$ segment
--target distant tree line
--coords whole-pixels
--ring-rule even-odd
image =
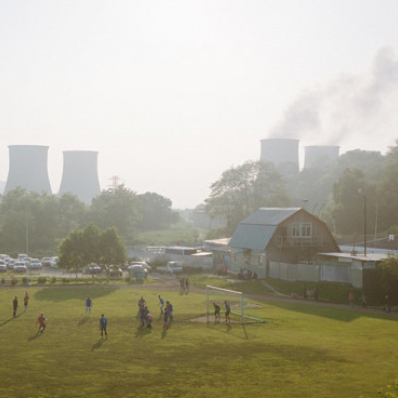
[[[172,209],[172,201],[157,194],[148,192],[139,195],[121,185],[114,189],[105,190],[92,201],[91,205],[87,205],[80,201],[75,195],[67,194],[60,196],[26,192],[21,188],[17,188],[0,197],[0,252],[14,255],[18,253],[28,251],[38,256],[55,253],[63,240],[73,231],[83,229],[91,223],[101,230],[113,228],[122,239],[126,245],[131,245],[136,235],[141,231],[167,229],[179,221],[179,214]]]
[[[309,168],[296,172],[285,165],[278,169],[272,164],[259,161],[248,161],[243,164],[224,171],[216,182],[211,184],[209,197],[197,207],[208,213],[210,217],[221,216],[226,220],[225,227],[210,231],[208,237],[230,237],[239,222],[260,207],[285,207],[290,206],[303,207],[326,222],[337,239],[343,242],[360,244],[363,239],[364,223],[364,208],[366,204],[366,214],[368,238],[398,233],[398,146],[393,146],[385,156],[379,152],[356,150],[347,152],[336,159],[327,162],[323,159]],[[150,192],[139,195],[121,185],[114,189],[105,190],[88,205],[81,202],[74,195],[66,194],[61,197],[30,192],[17,188],[0,197],[0,251],[12,254],[27,250],[37,254],[55,252],[60,244],[72,231],[82,229],[91,223],[101,229],[114,228],[127,246],[133,244],[140,233],[168,229],[179,221],[179,214],[173,209],[171,200]]]

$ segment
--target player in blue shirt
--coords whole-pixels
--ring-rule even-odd
[[[105,339],[107,339],[107,318],[102,314],[99,322],[100,326],[101,336],[102,339],[105,333]]]

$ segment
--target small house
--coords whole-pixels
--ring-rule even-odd
[[[316,261],[317,254],[321,252],[340,252],[339,247],[326,224],[314,215],[301,208],[260,208],[245,219],[239,223],[231,238],[229,245],[231,252],[231,264],[230,271],[238,273],[245,269],[257,274],[261,278],[271,277],[279,279],[296,280],[319,280],[319,271]]]

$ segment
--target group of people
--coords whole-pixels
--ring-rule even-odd
[[[215,302],[213,302],[214,312],[215,322],[219,322],[221,318],[221,316],[220,314],[221,308],[219,304]],[[230,305],[228,301],[224,301],[225,311],[225,321],[226,323],[230,323],[230,312],[231,310]]]
[[[158,320],[163,319],[163,328],[168,328],[173,320],[173,306],[170,301],[165,301],[160,294],[158,296],[160,312]],[[153,318],[146,303],[145,299],[142,295],[138,301],[138,315],[142,327],[152,328]],[[101,337],[107,339],[108,335],[107,330],[107,318],[102,313],[99,322]],[[43,333],[46,327],[46,318],[42,312],[37,319],[36,325],[39,325],[38,333]],[[91,314],[93,305],[93,301],[91,297],[87,297],[85,301],[85,311],[87,316],[91,317]],[[17,317],[19,301],[17,296],[15,296],[12,303],[13,311],[13,317]],[[29,296],[28,292],[25,292],[23,297],[24,309],[25,314],[27,311],[29,300]]]
[[[169,301],[165,301],[159,293],[158,298],[158,303],[160,311],[158,320],[163,319],[163,328],[168,328],[173,320],[173,304]],[[138,316],[141,323],[141,327],[145,327],[150,328],[152,327],[153,317],[150,312],[145,299],[143,295],[138,301]]]
[[[19,305],[18,298],[19,297],[15,296],[12,303],[13,311],[13,317],[16,317],[17,315],[18,307]],[[28,292],[25,292],[23,298],[24,309],[24,313],[28,312],[27,311],[29,300],[29,296]]]

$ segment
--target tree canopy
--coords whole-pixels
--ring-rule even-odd
[[[225,215],[227,219],[227,235],[231,234],[239,222],[255,210],[261,207],[268,206],[282,206],[289,205],[290,200],[286,192],[284,181],[273,165],[274,164],[257,161],[248,161],[242,165],[228,169],[221,176],[218,180],[211,185],[211,193],[208,199],[206,199],[206,210],[211,216],[220,215]]]
[[[105,265],[118,264],[123,264],[126,260],[126,249],[123,241],[117,233],[116,228],[109,228],[102,230],[97,226],[91,223],[84,228],[71,231],[65,239],[61,243],[59,247],[59,265],[64,268],[78,272],[85,266],[92,263],[96,263]]]

